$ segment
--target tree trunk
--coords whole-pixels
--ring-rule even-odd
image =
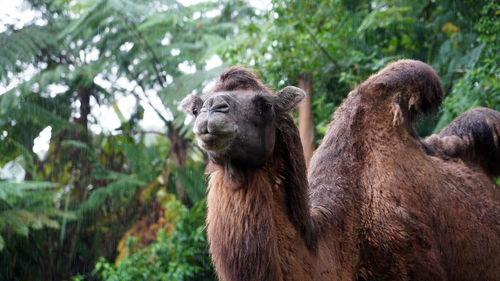
[[[64,279],[68,279],[76,273],[71,268],[75,266],[73,261],[75,260],[76,245],[81,238],[81,229],[84,217],[84,205],[87,199],[89,188],[89,184],[91,184],[92,166],[92,161],[88,151],[80,148],[74,148],[72,154],[75,160],[73,170],[74,182],[73,195],[74,205],[80,209],[79,215],[73,232],[68,238],[68,242],[69,248],[67,252],[67,258],[66,267],[63,273]],[[78,125],[78,127],[72,139],[83,143],[90,147],[92,141],[88,126],[88,117],[91,111],[90,98],[92,91],[90,88],[85,87],[78,89],[76,98],[80,102],[80,106],[79,110],[80,116],[73,121]]]
[[[170,149],[169,156],[175,166],[179,168],[186,166],[187,153],[188,141],[182,136],[180,132],[180,128],[177,128],[172,124],[168,126],[168,137],[170,141],[171,145]],[[177,178],[174,182],[175,184],[176,192],[179,200],[186,206],[190,208],[193,204],[181,183]],[[168,180],[167,182],[164,184],[168,184]]]
[[[306,95],[305,99],[301,102],[298,109],[299,117],[299,131],[303,149],[307,167],[309,167],[309,163],[315,148],[314,143],[315,134],[312,113],[312,76],[310,72],[304,72],[299,75],[299,87],[305,91]]]

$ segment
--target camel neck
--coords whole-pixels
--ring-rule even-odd
[[[300,274],[290,274],[297,272],[305,272],[303,268],[303,258],[311,258],[314,254],[307,247],[301,234],[288,218],[283,183],[283,179],[278,176],[274,176],[264,169],[260,169],[251,173],[247,186],[235,189],[222,170],[216,170],[211,174],[207,202],[208,209],[207,220],[207,229],[211,255],[218,273],[222,280],[267,280],[271,281],[280,280],[285,280],[284,276],[308,276]],[[306,270],[311,271],[310,267]]]
[[[207,202],[208,211],[207,218],[207,229],[211,255],[218,273],[222,280],[282,280],[282,273],[278,261],[277,228],[275,219],[273,215],[274,203],[273,186],[266,177],[266,173],[261,170],[254,172],[248,182],[248,186],[241,187],[236,189],[222,170],[216,170],[211,174]]]

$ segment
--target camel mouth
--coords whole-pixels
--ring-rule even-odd
[[[205,150],[216,153],[224,151],[230,146],[235,135],[234,133],[216,133],[218,134],[210,133],[204,133],[202,134],[196,134],[196,137],[198,145]]]

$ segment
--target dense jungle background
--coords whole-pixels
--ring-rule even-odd
[[[422,137],[438,131],[460,113],[474,106],[484,106],[500,110],[500,3],[495,0],[379,0],[260,1],[90,0],[25,0],[17,9],[34,15],[26,22],[16,21],[15,13],[0,19],[0,280],[215,280],[207,248],[204,230],[205,204],[204,155],[193,141],[190,122],[178,110],[179,101],[188,94],[205,91],[225,66],[238,65],[254,68],[271,88],[277,90],[287,85],[302,85],[311,95],[312,122],[307,129],[315,133],[311,143],[319,143],[335,109],[356,85],[392,60],[407,58],[422,60],[433,66],[441,77],[446,97],[442,108],[435,117],[422,120],[418,129]]]

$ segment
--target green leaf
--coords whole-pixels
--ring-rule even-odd
[[[219,73],[223,70],[225,66],[223,65],[209,70],[197,71],[194,73],[181,75],[175,78],[172,84],[158,93],[163,100],[165,105],[169,105],[169,108],[174,116],[175,117],[180,116],[184,116],[184,114],[181,114],[177,107],[178,102],[184,97],[191,93],[193,90],[202,88],[204,82],[209,81],[216,78]],[[176,102],[177,104],[173,103]]]
[[[51,228],[55,229],[59,229],[60,225],[59,225],[58,221],[54,220],[51,219],[46,216],[42,215],[39,215],[38,217],[40,221],[43,225],[48,227]]]
[[[405,13],[412,9],[409,7],[391,7],[384,10],[375,10],[369,13],[365,18],[359,27],[357,31],[360,35],[361,34],[368,30],[374,30],[378,28],[383,28],[388,26],[394,23],[403,21],[412,22],[413,20],[404,16]]]
[[[56,183],[41,181],[30,181],[14,182],[10,182],[0,181],[0,189],[1,189],[5,191],[13,191],[13,192],[25,190],[45,189],[52,188],[59,186],[59,185],[60,184]]]
[[[28,226],[21,216],[14,210],[9,210],[1,212],[0,213],[0,220],[3,221],[2,224],[8,225],[14,232],[20,235],[27,237],[29,232],[29,230]]]
[[[76,219],[76,216],[74,212],[67,211],[63,211],[59,209],[54,208],[44,209],[44,214],[50,217],[57,217],[64,218],[70,220]]]
[[[51,32],[52,27],[48,25],[42,26],[34,24],[32,25],[27,25],[20,29],[15,31],[10,30],[0,33],[0,81],[9,83],[8,72],[17,74],[24,69],[18,65],[26,64],[30,64],[35,61],[35,57],[41,53],[41,50],[49,46],[55,50],[58,49],[55,38]]]

